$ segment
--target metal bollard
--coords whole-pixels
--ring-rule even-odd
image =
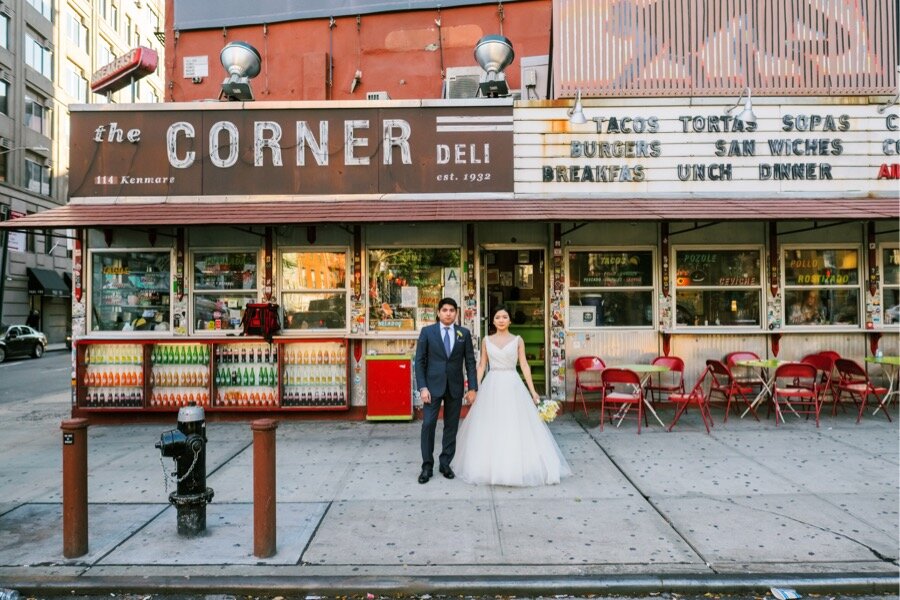
[[[88,553],[88,493],[87,470],[87,434],[88,420],[81,418],[64,420],[61,425],[63,446],[63,554],[65,558],[74,558]]]
[[[278,423],[271,419],[257,419],[250,424],[253,434],[253,477],[254,499],[254,555],[261,558],[272,557],[276,552],[276,455],[275,432]]]

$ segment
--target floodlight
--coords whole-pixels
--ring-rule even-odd
[[[486,35],[477,42],[474,51],[474,58],[486,73],[484,80],[479,85],[479,89],[482,95],[488,97],[497,97],[510,95],[503,71],[515,59],[511,41],[502,35]]]
[[[229,75],[222,83],[222,98],[235,101],[250,101],[254,100],[249,81],[260,73],[261,59],[259,52],[247,42],[235,41],[226,45],[220,52],[220,59],[223,66]]]

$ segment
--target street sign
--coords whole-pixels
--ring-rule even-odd
[[[91,90],[95,93],[102,94],[115,91],[127,86],[133,80],[140,79],[154,72],[157,68],[158,58],[156,51],[150,48],[140,46],[133,49],[106,65],[100,68],[91,77]]]

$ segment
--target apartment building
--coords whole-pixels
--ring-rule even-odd
[[[14,219],[66,204],[68,195],[69,107],[75,104],[157,102],[163,99],[163,74],[161,70],[107,96],[91,93],[91,74],[137,46],[150,47],[162,57],[164,46],[164,2],[152,0],[5,0],[0,3],[0,220]],[[34,312],[40,328],[47,334],[51,343],[64,341],[71,316],[71,238],[65,229],[0,232],[0,323],[23,323]]]

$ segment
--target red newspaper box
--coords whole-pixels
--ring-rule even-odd
[[[412,396],[412,363],[409,357],[401,355],[373,355],[366,357],[366,367],[367,375],[366,380],[367,420],[412,420],[413,415]]]

